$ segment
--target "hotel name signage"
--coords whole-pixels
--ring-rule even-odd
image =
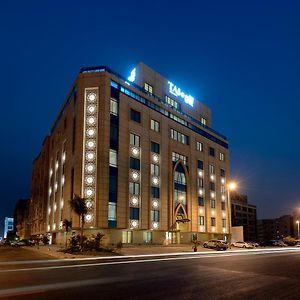
[[[193,107],[194,102],[194,98],[192,96],[185,93],[179,88],[171,82],[169,80],[168,82],[169,88],[169,92],[177,97],[181,97],[185,102],[186,103]]]

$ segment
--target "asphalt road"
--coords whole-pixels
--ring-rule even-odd
[[[42,260],[22,262],[20,261],[0,262],[0,299],[141,299],[300,299],[300,249],[296,248],[292,250],[284,249],[277,251],[266,250],[256,251],[215,252],[190,254],[135,257],[124,257],[73,260]]]

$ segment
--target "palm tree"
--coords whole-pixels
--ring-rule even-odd
[[[73,199],[70,200],[70,205],[72,210],[78,215],[81,220],[81,232],[80,236],[81,244],[81,250],[83,247],[83,232],[85,220],[85,216],[87,213],[87,207],[85,201],[85,199],[75,194],[74,193]]]
[[[65,244],[66,249],[67,247],[67,236],[68,232],[72,227],[72,221],[68,220],[69,219],[64,219],[63,222],[63,226],[65,229],[66,237]]]

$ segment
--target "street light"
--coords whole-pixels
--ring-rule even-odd
[[[230,192],[236,190],[237,186],[236,182],[235,182],[232,181],[227,184],[227,203],[228,219],[228,235],[230,239],[229,243],[229,247],[230,247],[231,239],[231,231],[230,233],[231,225],[231,220],[230,215],[231,207],[230,196]]]
[[[299,222],[300,224],[299,220],[296,220],[297,228],[297,238],[299,241]]]

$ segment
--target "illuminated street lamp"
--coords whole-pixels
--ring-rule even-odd
[[[299,241],[299,220],[296,220],[297,228],[297,238]]]
[[[227,184],[227,203],[228,219],[228,232],[230,240],[229,245],[230,248],[231,236],[230,238],[231,231],[230,233],[231,225],[231,221],[230,217],[231,205],[230,196],[230,192],[236,190],[237,186],[238,185],[234,182],[232,181]]]

